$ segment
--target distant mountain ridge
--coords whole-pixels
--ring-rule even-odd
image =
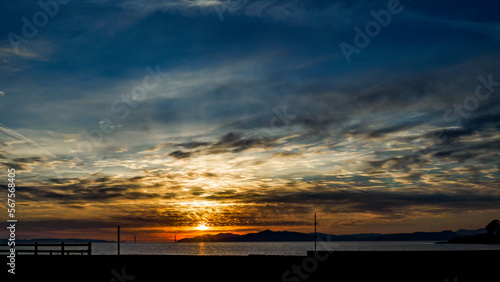
[[[314,236],[308,234],[295,232],[285,231],[276,231],[266,230],[261,232],[255,233],[249,233],[244,235],[240,235],[229,233],[222,233],[215,235],[205,235],[197,236],[193,238],[186,238],[176,241],[179,242],[261,242],[265,241],[269,242],[286,241],[314,241]]]
[[[448,230],[437,232],[424,232],[404,233],[388,234],[370,233],[343,235],[334,235],[321,233],[317,233],[317,239],[325,241],[327,240],[332,241],[446,241],[459,236],[470,235],[475,235],[485,233],[485,228],[474,230],[459,230],[455,232]],[[314,233],[303,233],[287,231],[276,231],[266,230],[256,233],[251,233],[240,235],[229,233],[222,233],[215,235],[203,235],[190,238],[184,238],[176,242],[273,242],[314,241]]]
[[[328,241],[447,241],[457,237],[470,236],[474,236],[486,233],[485,228],[473,230],[467,230],[461,229],[454,232],[449,230],[437,232],[425,232],[403,233],[389,234],[371,233],[367,233],[343,235],[337,235],[317,233],[318,240]],[[306,241],[314,241],[314,233],[305,233],[286,231],[277,231],[265,230],[260,232],[241,235],[229,233],[220,233],[216,235],[207,234],[190,238],[184,238],[176,242],[283,242]],[[66,243],[84,243],[88,242],[97,243],[110,243],[114,241],[90,239],[68,238],[64,239],[56,238],[39,238],[37,239],[17,239],[15,243],[59,243],[64,241]],[[4,244],[8,243],[8,239],[0,239],[0,244]]]

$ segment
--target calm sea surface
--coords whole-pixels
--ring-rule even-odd
[[[278,255],[306,255],[307,251],[314,250],[314,242],[233,242],[229,243],[223,242],[211,242],[203,243],[121,243],[121,254],[136,255],[144,254],[145,255],[235,255],[244,256],[253,254]],[[437,244],[428,241],[422,242],[418,242],[414,241],[410,242],[357,242],[325,242],[318,246],[318,250],[351,251],[420,251],[463,250],[500,250],[500,245],[464,244]],[[117,248],[116,243],[92,243],[92,253],[96,255],[113,255],[117,253]]]

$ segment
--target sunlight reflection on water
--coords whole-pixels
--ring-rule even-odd
[[[252,254],[269,255],[298,255],[302,256],[314,249],[314,242],[210,242],[176,243],[170,242],[168,243],[121,243],[121,254],[128,255],[136,255],[140,254],[151,255],[235,255],[244,256]],[[466,244],[434,244],[434,242],[332,242],[327,243],[328,249],[336,251],[422,251],[467,250],[500,250],[500,245]],[[117,251],[116,243],[92,243],[92,253],[96,255],[115,255]],[[317,250],[325,250],[320,248]]]

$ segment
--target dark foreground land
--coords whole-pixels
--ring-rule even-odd
[[[41,255],[37,256],[21,255],[16,258],[16,275],[7,273],[6,257],[2,255],[2,271],[0,281],[109,281],[114,282],[135,281],[166,281],[170,282],[193,281],[288,281],[292,282],[307,281],[398,281],[455,282],[500,281],[500,276],[497,271],[500,264],[500,251],[450,251],[372,252],[343,252],[309,252],[307,256],[175,256],[143,255],[139,256],[127,255],[118,256],[108,255],[85,255],[55,256]]]

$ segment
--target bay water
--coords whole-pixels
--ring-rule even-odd
[[[227,255],[245,256],[250,255],[292,255],[305,256],[307,252],[314,250],[314,242],[201,242],[179,243],[170,242],[164,243],[127,243],[125,242],[120,244],[120,253],[123,255],[212,255],[216,256]],[[460,250],[500,250],[500,245],[474,244],[439,244],[429,241],[360,241],[340,242],[323,242],[317,245],[317,250],[350,251],[437,251]],[[117,254],[117,243],[92,243],[92,255],[113,255]]]

